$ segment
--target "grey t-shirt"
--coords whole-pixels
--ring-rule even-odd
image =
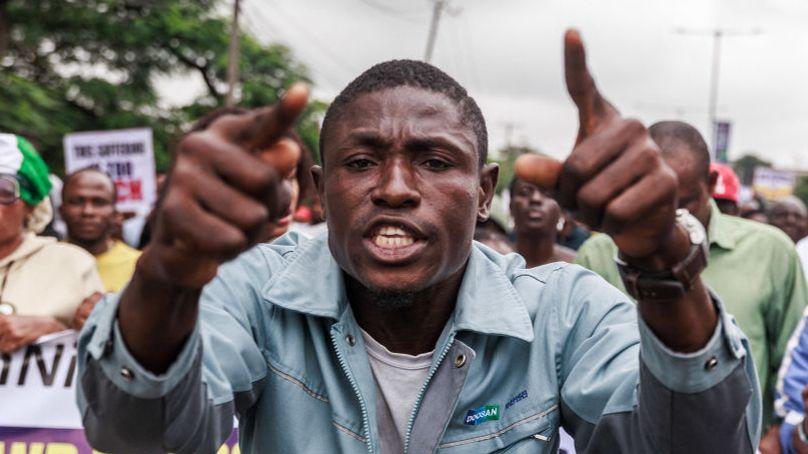
[[[377,392],[377,421],[380,435],[381,453],[403,453],[404,440],[409,419],[419,392],[427,377],[432,360],[433,352],[424,353],[416,356],[392,352],[362,330],[370,364],[376,384]]]

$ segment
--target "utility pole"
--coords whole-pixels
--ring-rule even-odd
[[[233,17],[231,27],[231,33],[229,46],[227,75],[228,89],[225,103],[227,107],[231,107],[235,105],[235,90],[239,77],[239,60],[240,56],[239,23],[240,0],[234,0],[233,13]]]
[[[431,61],[435,43],[439,23],[442,15],[442,11],[447,1],[448,0],[434,0],[434,4],[432,17],[430,27],[427,43],[424,59],[428,64]]]
[[[745,30],[735,30],[718,28],[702,30],[694,29],[677,28],[675,32],[680,35],[703,36],[712,36],[713,40],[713,54],[710,81],[710,87],[708,103],[708,114],[712,135],[710,139],[712,143],[713,148],[715,148],[715,130],[718,119],[717,115],[719,76],[721,57],[721,46],[723,37],[728,36],[750,36],[760,34],[761,30],[757,29]]]

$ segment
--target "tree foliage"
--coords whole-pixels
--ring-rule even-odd
[[[753,153],[747,153],[733,162],[732,166],[739,178],[742,184],[747,185],[751,185],[754,177],[754,172],[757,167],[762,167],[771,168],[773,163],[763,160]]]
[[[174,138],[190,122],[224,102],[229,34],[229,22],[217,0],[0,0],[0,130],[21,133],[32,139],[53,169],[62,169],[62,138],[67,132],[150,126],[154,131],[157,168],[165,168],[170,160],[169,153]],[[309,81],[307,69],[295,60],[288,48],[280,45],[264,46],[243,32],[240,38],[241,105],[251,107],[274,103],[283,89],[296,80]],[[202,77],[207,91],[185,106],[169,106],[159,98],[154,84],[157,77],[190,75],[194,73]],[[316,154],[317,147],[317,119],[326,105],[315,101],[308,109],[299,126],[299,133]]]
[[[795,186],[794,191],[794,195],[801,199],[808,206],[808,176],[803,175],[798,177]]]

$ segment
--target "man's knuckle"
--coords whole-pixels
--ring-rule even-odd
[[[178,153],[185,156],[198,154],[207,147],[209,139],[208,134],[203,131],[198,132],[193,132],[186,135],[182,138],[177,147]]]
[[[646,129],[644,125],[640,120],[633,118],[628,118],[623,120],[623,127],[632,135],[636,135],[645,133]]]
[[[604,217],[610,225],[621,226],[627,224],[630,220],[630,215],[628,211],[619,205],[611,205],[606,209]]]
[[[589,186],[585,186],[577,193],[577,201],[579,206],[597,209],[598,208],[603,205],[603,193],[600,189]]]
[[[645,170],[649,170],[657,167],[660,163],[660,156],[658,150],[650,146],[644,146],[639,150],[637,158],[638,163],[640,168]]]

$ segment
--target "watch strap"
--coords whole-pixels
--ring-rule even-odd
[[[680,298],[691,289],[696,279],[707,264],[707,259],[704,246],[700,244],[691,244],[688,254],[684,259],[673,266],[670,271],[658,272],[648,272],[632,266],[628,264],[618,256],[616,260],[625,288],[630,295],[637,300],[672,300]]]

